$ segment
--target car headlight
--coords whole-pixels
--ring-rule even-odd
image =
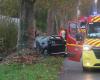
[[[91,46],[89,45],[83,45],[83,50],[87,50],[85,51],[91,50]]]

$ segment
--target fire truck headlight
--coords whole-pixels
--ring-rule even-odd
[[[91,49],[91,46],[87,45],[83,45],[83,50],[87,51]]]

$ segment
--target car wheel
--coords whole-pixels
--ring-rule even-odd
[[[46,57],[50,54],[48,54],[48,50],[46,49],[44,49],[43,53],[44,57]]]
[[[68,56],[69,55],[64,53],[63,57],[65,58],[68,57]]]

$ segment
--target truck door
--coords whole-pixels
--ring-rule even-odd
[[[82,51],[79,45],[76,40],[77,28],[77,24],[75,23],[69,23],[69,26],[67,32],[68,30],[67,35],[67,51],[69,54],[69,55],[68,59],[74,61],[78,61],[79,63],[81,55],[81,51]]]

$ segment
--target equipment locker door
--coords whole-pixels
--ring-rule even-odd
[[[69,23],[69,27],[68,30],[69,28],[67,35],[67,50],[69,54],[69,55],[68,59],[74,61],[78,61],[79,63],[81,56],[81,52],[82,54],[81,50],[82,51],[80,46],[76,40],[77,28],[77,24],[75,23]]]

